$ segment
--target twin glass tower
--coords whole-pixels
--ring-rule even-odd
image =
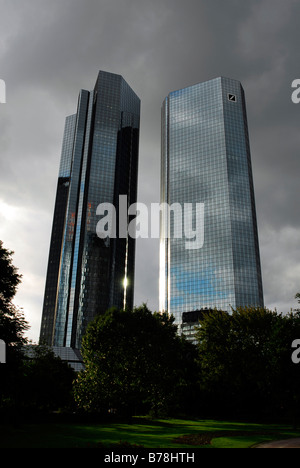
[[[162,216],[160,248],[160,309],[174,315],[176,324],[181,325],[182,313],[207,308],[229,310],[238,306],[263,306],[263,298],[256,216],[244,92],[239,82],[224,77],[213,80],[170,93],[163,105],[162,120],[161,205],[170,207],[170,216]],[[118,214],[119,195],[126,195],[128,206],[137,201],[140,106],[140,100],[121,76],[100,71],[93,91],[80,91],[77,113],[66,119],[58,181],[45,291],[40,340],[51,346],[79,348],[88,323],[98,314],[104,313],[109,307],[133,307],[134,289],[135,239],[128,235],[121,238],[99,238],[96,233],[97,206],[102,203],[113,204]],[[202,208],[201,221],[202,243],[188,249],[186,239],[175,234],[174,218],[171,213],[173,204]],[[197,222],[197,213],[191,209],[191,226]]]
[[[174,315],[176,324],[180,325],[182,321],[182,313],[215,308],[227,311],[240,306],[263,306],[263,294],[255,203],[244,92],[240,83],[236,80],[221,77],[170,93],[163,103],[162,114],[161,201],[172,207],[174,203],[191,204],[193,223],[196,224],[196,204],[201,205],[202,217],[197,221],[202,224],[198,229],[201,234],[201,242],[193,248],[187,248],[186,238],[176,236],[173,216],[163,216],[162,231],[160,246],[160,310],[165,310]]]
[[[128,307],[133,307],[135,250],[135,241],[128,236],[121,239],[99,238],[96,233],[96,227],[99,217],[96,213],[99,204],[109,203],[117,207],[119,202],[119,195],[126,195],[129,204],[136,202],[137,196],[138,155],[140,111],[140,100],[122,77],[115,74],[100,71],[93,91],[82,90],[79,95],[77,113],[66,118],[51,240],[45,291],[40,340],[51,346],[79,348],[88,323],[112,306],[123,308],[125,303]]]

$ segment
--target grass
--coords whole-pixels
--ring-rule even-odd
[[[272,440],[296,437],[300,437],[300,431],[295,431],[289,426],[260,424],[206,420],[200,420],[196,421],[176,419],[156,420],[149,420],[145,418],[134,418],[133,423],[129,424],[114,423],[110,424],[54,424],[24,424],[16,428],[8,425],[0,425],[0,448],[91,448],[124,442],[141,445],[147,448],[170,448],[174,449],[185,448],[247,448],[259,443]]]

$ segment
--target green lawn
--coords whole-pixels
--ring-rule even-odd
[[[196,421],[176,419],[156,420],[148,420],[144,418],[135,418],[132,424],[122,424],[118,423],[110,424],[25,424],[15,428],[9,425],[5,426],[0,424],[0,448],[83,448],[96,447],[100,443],[107,445],[122,441],[132,444],[142,445],[147,448],[239,448],[245,448],[250,447],[258,443],[270,440],[296,437],[300,437],[300,431],[294,431],[290,426],[252,424],[233,422],[222,422],[211,420],[200,420]],[[189,445],[191,441],[195,445]]]

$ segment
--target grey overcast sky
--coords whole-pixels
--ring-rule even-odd
[[[159,201],[160,153],[160,112],[162,102],[169,92],[220,76],[227,76],[241,81],[246,95],[262,266],[265,305],[284,313],[296,306],[295,293],[300,290],[300,221],[299,194],[300,106],[291,102],[292,80],[300,78],[299,35],[300,2],[294,0],[103,0],[0,0],[0,79],[5,80],[7,89],[6,104],[0,104],[0,237],[5,247],[14,251],[14,263],[24,277],[15,301],[24,311],[31,328],[27,335],[34,341],[38,341],[57,179],[65,117],[75,112],[79,89],[92,89],[99,69],[122,75],[142,100],[138,201],[148,203]],[[137,244],[135,305],[147,302],[152,311],[158,308],[158,266],[159,256],[157,240],[139,240]]]

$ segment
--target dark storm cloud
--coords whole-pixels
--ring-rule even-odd
[[[288,310],[299,287],[299,252],[300,224],[298,194],[299,152],[299,128],[300,107],[291,102],[291,81],[300,77],[298,43],[299,2],[291,0],[252,0],[245,2],[234,0],[73,0],[0,0],[0,78],[5,79],[7,87],[7,104],[0,106],[0,212],[0,236],[10,248],[16,251],[16,262],[25,277],[18,298],[34,328],[33,335],[38,336],[57,176],[65,115],[75,112],[79,88],[92,89],[99,69],[121,74],[142,100],[139,185],[139,200],[148,203],[159,201],[160,141],[160,113],[162,101],[170,91],[223,75],[241,80],[246,94],[262,261],[265,298],[266,305]],[[138,241],[136,273],[136,304],[146,301],[153,310],[158,307],[158,240]]]

